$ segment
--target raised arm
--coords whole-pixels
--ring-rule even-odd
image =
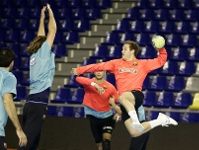
[[[46,6],[44,6],[41,11],[40,21],[38,30],[37,35],[38,36],[46,36],[44,26],[45,14]]]
[[[14,103],[13,100],[13,95],[9,93],[5,94],[3,96],[3,101],[5,109],[9,117],[16,129],[16,132],[19,138],[19,146],[26,146],[27,142],[27,138],[23,131],[21,126],[16,112],[16,108]]]
[[[56,20],[55,22],[54,15],[52,9],[51,9],[49,4],[47,4],[47,8],[49,16],[48,29],[47,40],[48,44],[52,47],[54,40],[57,29]]]

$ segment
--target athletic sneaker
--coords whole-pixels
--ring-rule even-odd
[[[139,132],[142,132],[144,129],[145,128],[141,125],[143,124],[137,123],[133,123],[132,122],[131,127]]]
[[[175,120],[168,116],[162,113],[159,113],[157,120],[161,120],[162,124],[162,127],[169,127],[167,126],[172,125],[177,126],[178,124]]]

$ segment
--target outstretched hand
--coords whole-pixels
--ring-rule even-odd
[[[41,19],[43,19],[44,21],[45,17],[46,6],[43,6],[42,10],[41,11]]]
[[[75,75],[79,75],[78,74],[76,69],[78,68],[72,68],[71,73],[71,74]]]
[[[97,84],[96,84],[93,86],[97,89],[95,90],[98,90],[98,92],[101,96],[105,91],[105,89]]]
[[[53,12],[49,4],[48,3],[46,7],[47,9],[50,17],[51,16],[53,15]]]

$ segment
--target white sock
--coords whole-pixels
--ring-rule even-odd
[[[156,119],[154,120],[149,121],[150,125],[152,129],[163,124],[162,123],[160,120]]]
[[[133,111],[129,111],[129,113],[128,113],[130,117],[133,121],[133,123],[140,123],[138,119],[138,118],[137,114],[135,110],[131,110]]]

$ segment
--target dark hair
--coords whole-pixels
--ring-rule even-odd
[[[15,58],[16,56],[13,50],[7,47],[5,47],[1,49],[0,52],[0,67],[9,67],[11,63]]]
[[[42,45],[46,40],[46,36],[38,36],[34,39],[33,40],[29,45],[26,50],[27,53],[35,53],[39,50]]]
[[[135,51],[134,55],[136,56],[138,54],[139,50],[139,45],[135,42],[128,40],[124,42],[124,44],[128,44],[130,49],[130,50],[134,50]]]

